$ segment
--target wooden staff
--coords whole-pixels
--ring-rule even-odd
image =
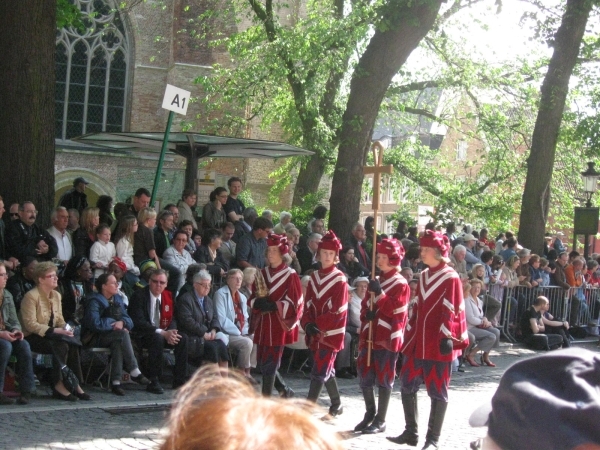
[[[373,231],[372,266],[371,279],[375,281],[376,261],[377,225],[378,213],[380,205],[380,195],[381,173],[391,174],[393,171],[393,165],[383,166],[383,156],[384,148],[380,141],[376,141],[372,143],[371,150],[373,152],[374,166],[367,166],[363,167],[363,174],[373,174],[373,195],[372,208],[374,212]],[[367,360],[367,366],[371,366],[371,358],[373,343],[373,324],[372,321],[369,325],[368,337]],[[375,300],[375,295],[372,291],[370,294],[369,311],[373,311]]]

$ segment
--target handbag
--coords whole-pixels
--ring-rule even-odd
[[[188,358],[193,360],[197,360],[202,358],[204,354],[204,338],[197,336],[188,336],[187,342],[188,352]]]
[[[75,374],[67,365],[63,365],[61,368],[62,382],[66,389],[71,393],[75,393],[79,384],[79,380]]]

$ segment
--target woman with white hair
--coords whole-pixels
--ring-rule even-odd
[[[291,222],[292,214],[286,211],[282,211],[280,214],[280,223],[276,224],[273,230],[274,234],[285,234],[286,231],[285,228],[286,225]]]

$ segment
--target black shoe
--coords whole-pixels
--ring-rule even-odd
[[[438,443],[434,441],[426,440],[426,441],[422,450],[433,450],[438,449]]]
[[[27,392],[23,393],[21,393],[19,398],[17,399],[17,403],[20,405],[26,405],[30,403],[31,397],[31,393]]]
[[[125,392],[120,385],[116,384],[113,384],[111,387],[111,392],[116,395],[119,396],[125,396]]]
[[[331,405],[329,409],[329,415],[333,416],[334,417],[342,414],[344,410],[343,406],[341,405]]]
[[[375,434],[385,432],[386,428],[386,423],[381,421],[376,417],[372,423],[366,428],[361,432],[364,434]]]
[[[406,431],[405,430],[402,434],[396,437],[386,437],[386,439],[392,442],[400,445],[405,444],[411,446],[416,446],[418,443],[418,436]]]
[[[152,381],[151,383],[146,386],[146,390],[151,393],[157,394],[161,394],[165,393],[163,388],[158,381]]]
[[[91,400],[91,396],[85,392],[79,393],[75,392],[77,393],[74,394],[78,399],[86,401],[90,401]]]
[[[15,400],[1,393],[0,394],[0,405],[10,405],[15,404]]]
[[[145,386],[149,385],[151,381],[142,374],[141,374],[135,377],[131,376],[131,380],[138,384]]]
[[[293,389],[288,386],[285,386],[279,393],[281,398],[293,398],[295,395],[295,391],[294,393]]]
[[[73,402],[77,402],[79,400],[76,396],[72,394],[64,395],[53,389],[52,394],[53,398],[61,400]]]

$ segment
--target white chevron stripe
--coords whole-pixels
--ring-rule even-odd
[[[448,300],[444,298],[443,303],[444,306],[447,307],[454,315],[454,305]]]
[[[344,333],[345,333],[345,327],[343,327],[336,329],[327,331],[324,333],[323,334],[325,337]]]
[[[451,336],[451,332],[448,330],[444,324],[442,324],[440,330],[445,336]]]
[[[392,328],[390,324],[380,318],[378,321],[378,325],[388,329],[391,330]]]
[[[335,313],[338,314],[339,314],[347,310],[348,308],[348,303],[347,303],[343,305],[338,309],[339,310]]]
[[[408,305],[405,305],[401,307],[393,310],[393,314],[396,314],[407,311],[408,309]]]
[[[403,337],[403,333],[404,334],[402,329],[401,329],[397,331],[393,333],[392,332],[390,336],[392,340],[399,337]]]

